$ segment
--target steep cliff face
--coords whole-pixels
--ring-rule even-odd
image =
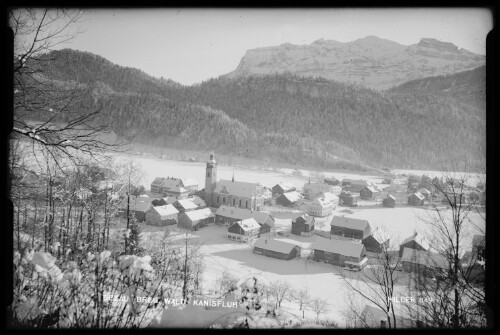
[[[231,78],[254,75],[262,75],[287,72],[310,77],[320,77],[343,82],[359,84],[371,88],[381,90],[395,86],[407,81],[432,76],[451,74],[485,65],[485,56],[475,54],[460,48],[451,43],[439,41],[431,38],[423,38],[418,44],[407,46],[373,36],[369,36],[352,42],[344,43],[321,39],[308,45],[295,45],[288,43],[277,46],[248,50],[236,70],[225,76]]]

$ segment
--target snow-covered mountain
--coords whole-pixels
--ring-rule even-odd
[[[431,38],[422,38],[418,44],[405,46],[395,42],[373,36],[369,36],[352,42],[344,43],[336,41],[320,39],[308,45],[295,45],[288,43],[277,46],[258,48],[247,51],[236,70],[225,75],[230,78],[253,75],[261,75],[288,72],[304,76],[321,77],[338,81],[360,84],[367,87],[377,89],[386,89],[411,80],[432,76],[451,74],[485,65],[485,57],[457,47],[453,43],[439,41]]]

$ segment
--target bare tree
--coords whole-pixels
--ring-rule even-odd
[[[235,291],[237,289],[238,279],[237,277],[236,277],[226,270],[224,270],[220,277],[216,280],[218,288],[218,291],[222,297],[224,297],[228,294]]]
[[[281,307],[281,303],[285,300],[291,298],[293,293],[293,289],[287,281],[276,281],[271,283],[269,288],[271,293],[274,297],[276,301],[278,307]]]
[[[313,311],[316,315],[317,319],[319,319],[320,314],[324,313],[328,311],[328,304],[326,300],[318,298],[312,298],[309,303],[309,305]]]
[[[85,98],[88,94],[90,88],[79,84],[51,80],[46,72],[48,63],[54,60],[49,52],[72,39],[80,33],[77,25],[82,15],[82,11],[78,10],[16,8],[9,11],[9,25],[13,32],[14,40],[13,70],[14,74],[14,114],[11,141],[24,141],[30,144],[33,156],[37,157],[42,152],[59,166],[62,158],[77,164],[82,155],[89,156],[99,160],[105,158],[104,151],[118,148],[122,143],[113,143],[104,141],[101,134],[110,131],[110,124],[105,119],[99,109],[89,111]]]
[[[381,245],[381,249],[376,259],[376,264],[365,268],[354,278],[350,278],[349,272],[345,270],[340,270],[341,277],[347,285],[347,287],[368,302],[376,306],[387,315],[388,324],[388,328],[397,328],[396,314],[394,310],[393,298],[396,292],[396,286],[400,280],[401,276],[398,270],[400,260],[397,251],[391,243],[388,235],[383,228],[376,231],[378,240],[385,241]],[[360,311],[351,311],[353,315],[360,315]]]
[[[298,304],[299,302],[299,309],[303,311],[303,318],[305,317],[303,308],[308,304],[310,298],[307,289],[303,289],[299,290],[295,290],[293,293],[293,297]]]
[[[465,252],[469,248],[464,240],[471,237],[472,232],[484,232],[485,218],[480,212],[479,199],[470,198],[465,195],[471,187],[469,183],[470,176],[467,172],[467,167],[454,166],[446,171],[442,179],[433,181],[433,186],[440,196],[441,203],[435,202],[431,204],[433,210],[427,218],[420,217],[429,227],[427,235],[433,252],[441,257],[446,263],[447,268],[438,273],[430,272],[430,276],[434,276],[433,281],[430,277],[415,276],[413,289],[421,296],[426,296],[433,302],[421,301],[409,307],[410,314],[423,326],[458,328],[471,327],[485,327],[489,316],[486,300],[484,282],[477,281],[477,261],[481,261],[479,268],[484,270],[485,263],[478,254],[470,256],[469,264],[463,264],[462,258]],[[448,171],[466,171],[461,173]],[[444,209],[442,204],[446,205]]]

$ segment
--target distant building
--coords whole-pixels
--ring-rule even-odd
[[[182,199],[176,200],[173,204],[174,207],[181,213],[191,211],[198,209],[198,205],[196,204],[195,203],[192,198],[185,198],[187,199]]]
[[[472,241],[472,251],[473,255],[477,258],[477,255],[484,257],[485,255],[485,235],[481,235],[477,234],[479,235],[474,235]]]
[[[199,209],[182,213],[179,214],[178,222],[178,226],[186,229],[197,230],[210,224],[214,222],[214,216],[209,208],[202,208],[204,209]]]
[[[144,222],[146,219],[146,213],[152,206],[151,202],[151,198],[145,198],[130,196],[129,203],[127,197],[122,199],[118,206],[118,215],[126,217],[127,207],[127,203],[128,201],[129,211],[134,215],[138,222]]]
[[[277,183],[272,189],[272,194],[275,195],[280,195],[284,193],[289,192],[296,191],[296,187],[295,187],[292,185],[284,183]]]
[[[352,192],[344,191],[339,196],[339,205],[342,206],[346,206],[350,207],[357,206],[357,199],[358,197],[351,193]]]
[[[404,248],[403,250],[403,254],[401,258],[401,262],[403,270],[407,272],[422,274],[428,276],[432,276],[440,272],[450,270],[450,264],[447,259],[443,255],[427,251]]]
[[[205,192],[205,201],[208,206],[214,207],[218,207],[221,205],[229,205],[235,207],[245,208],[255,210],[260,210],[264,203],[264,198],[263,194],[266,188],[257,183],[251,183],[234,181],[234,175],[232,180],[221,180],[217,181],[217,164],[214,153],[212,153],[206,167]]]
[[[385,207],[394,208],[396,204],[396,198],[392,195],[389,194],[386,198],[383,199],[382,205]]]
[[[329,184],[327,185],[337,186],[341,184],[340,180],[336,179],[338,178],[332,177],[330,178],[326,178],[324,179],[324,183]]]
[[[362,240],[371,235],[372,233],[371,228],[368,221],[363,219],[358,219],[338,216],[334,216],[330,223],[331,228],[330,233],[333,235],[343,236],[357,239]]]
[[[344,179],[343,178],[342,183],[343,190],[355,193],[359,193],[364,187],[369,186],[368,182],[364,180]]]
[[[424,199],[428,199],[431,195],[431,192],[425,188],[420,188],[417,192],[421,194],[426,198]]]
[[[255,242],[253,250],[254,253],[259,254],[266,256],[280,259],[289,260],[299,256],[300,254],[300,247],[294,244],[272,239],[265,238],[261,238]]]
[[[353,326],[356,328],[389,328],[389,323],[388,318],[390,318],[391,329],[394,327],[393,322],[393,316],[391,312],[389,315],[379,308],[366,304],[359,318]],[[396,321],[396,328],[416,328],[416,323],[412,319],[403,317],[395,313]]]
[[[360,190],[360,195],[361,199],[367,200],[371,200],[376,198],[379,197],[380,193],[380,192],[373,187],[371,186],[367,186]]]
[[[260,226],[255,219],[249,218],[244,220],[238,221],[234,223],[229,227],[228,226],[227,235],[228,239],[234,240],[242,242],[247,242],[253,239],[258,238],[260,231]]]
[[[328,192],[324,192],[326,193],[322,193],[319,198],[322,199],[327,202],[331,203],[333,205],[333,209],[335,209],[339,204],[339,196],[334,193]]]
[[[367,258],[365,257],[366,251],[364,245],[359,242],[335,239],[324,239],[322,238],[317,240],[313,245],[313,260],[329,263],[335,265],[361,269],[367,264]]]
[[[314,217],[313,217],[306,214],[292,219],[292,224],[291,233],[296,235],[303,236],[311,236],[314,232],[314,225],[315,221]]]
[[[382,252],[386,249],[389,243],[389,239],[385,240],[384,240],[372,233],[372,234],[366,237],[362,240],[362,243],[365,247],[367,252],[375,253],[378,254]]]
[[[318,197],[322,194],[326,192],[330,192],[333,193],[333,186],[325,183],[311,183],[309,182],[304,185],[303,190],[303,195],[304,193],[306,199],[311,200],[312,200]]]
[[[429,244],[425,238],[415,232],[413,235],[407,238],[401,242],[399,250],[399,257],[402,257],[403,253],[403,250],[406,248],[410,249],[426,251],[430,248]]]
[[[296,191],[291,191],[293,192],[287,192],[280,195],[276,200],[276,204],[279,205],[290,207],[290,206],[294,206],[298,202],[303,199],[302,195]]]
[[[178,216],[179,211],[172,205],[166,205],[162,206],[150,207],[146,213],[145,218],[146,224],[151,225],[160,226],[173,225],[177,224]]]
[[[207,207],[207,206],[203,199],[198,196],[193,196],[188,198],[186,198],[190,200],[198,206],[198,208],[203,208]]]
[[[421,193],[417,192],[412,194],[408,197],[408,205],[413,206],[423,206],[424,204],[425,198]]]

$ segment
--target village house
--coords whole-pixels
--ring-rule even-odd
[[[177,199],[182,199],[188,197],[190,191],[183,186],[182,179],[170,177],[166,178],[158,177],[153,180],[151,184],[151,192],[164,196],[174,197]]]
[[[360,198],[366,200],[370,200],[378,198],[380,196],[380,192],[377,190],[372,186],[367,186],[360,190]]]
[[[178,226],[186,229],[197,230],[210,224],[214,223],[214,216],[209,208],[202,208],[204,209],[199,209],[182,213],[179,214],[178,221]]]
[[[328,216],[331,214],[334,207],[332,202],[328,201],[323,198],[317,198],[312,201],[312,202],[308,204],[307,210],[309,215],[320,217],[323,217]]]
[[[135,217],[138,222],[144,222],[146,219],[146,213],[152,206],[151,202],[151,198],[147,197],[140,197],[130,196],[130,199],[128,201],[127,197],[123,198],[118,206],[118,215],[126,217],[127,207],[127,202],[128,204],[130,213],[132,213]]]
[[[227,234],[227,239],[235,240],[241,242],[247,242],[251,240],[259,237],[260,230],[260,226],[254,218],[248,218],[234,223],[228,227]]]
[[[382,205],[385,207],[394,208],[396,204],[396,198],[392,195],[389,194],[386,198],[383,199]]]
[[[176,200],[173,204],[174,207],[181,213],[191,211],[198,209],[198,208],[197,204],[195,204],[192,198],[185,198],[187,199],[182,199]]]
[[[450,265],[448,261],[444,256],[440,254],[427,251],[413,249],[407,248],[403,248],[403,254],[401,260],[402,267],[405,272],[421,274],[427,276],[433,276],[441,272],[449,270]]]
[[[352,207],[357,206],[357,199],[358,197],[348,191],[343,191],[339,196],[339,205],[341,206],[345,206]]]
[[[330,233],[333,235],[343,236],[357,239],[362,240],[371,235],[372,233],[371,228],[368,221],[363,219],[358,219],[338,216],[334,216],[330,223],[331,228]]]
[[[408,205],[413,206],[422,206],[424,205],[425,197],[421,194],[418,192],[411,194],[408,198]]]
[[[329,192],[324,192],[326,193],[322,193],[319,198],[331,203],[333,205],[333,209],[335,209],[339,204],[339,196],[333,193]]]
[[[364,187],[369,186],[368,182],[364,180],[344,179],[342,181],[342,186],[343,190],[355,193],[359,193]]]
[[[403,253],[403,250],[406,248],[410,249],[426,251],[430,248],[429,244],[425,238],[420,235],[416,232],[413,235],[407,238],[402,241],[399,247],[399,257],[402,257]]]
[[[393,183],[394,179],[394,177],[392,176],[385,176],[384,178],[383,176],[382,184],[389,184],[389,185]]]
[[[235,181],[233,176],[232,180],[217,180],[217,163],[213,152],[210,156],[210,160],[206,163],[205,192],[205,201],[208,206],[213,207],[218,207],[221,205],[229,205],[235,207],[245,208],[255,210],[260,210],[264,203],[264,198],[263,194],[266,188],[257,183],[252,183]]]
[[[285,260],[289,260],[294,258],[300,256],[300,247],[294,244],[282,241],[266,238],[260,238],[255,242],[253,250],[254,253],[259,254],[266,256]]]
[[[151,201],[152,206],[157,207],[157,206],[161,206],[168,205],[168,203],[162,198],[156,198]]]
[[[353,326],[356,328],[389,328],[389,323],[387,313],[380,309],[380,308],[369,305],[366,305],[360,315],[359,319],[355,319],[355,323]],[[396,328],[416,328],[416,323],[412,319],[403,317],[395,313],[396,321]],[[394,327],[393,322],[393,317],[392,313],[389,314],[391,325],[391,329]]]
[[[311,200],[318,198],[322,194],[326,192],[330,192],[333,193],[333,186],[325,183],[313,183],[309,182],[304,185],[303,190],[303,195],[304,193],[306,199]]]
[[[272,187],[272,195],[280,195],[284,193],[295,191],[296,191],[296,187],[295,187],[292,185],[284,183],[279,183]]]
[[[366,237],[362,240],[362,243],[365,247],[367,252],[370,253],[379,254],[386,250],[389,244],[390,240],[388,238],[384,240],[381,236],[379,236],[373,232],[368,236]]]
[[[299,192],[295,191],[291,191],[291,192],[284,193],[279,196],[276,200],[276,204],[288,207],[291,207],[298,203],[299,201],[303,199],[303,197]]]
[[[367,258],[365,257],[366,251],[364,245],[360,242],[336,239],[327,239],[319,238],[313,245],[313,260],[329,263],[334,265],[343,266],[353,269],[361,269],[367,264]]]
[[[173,225],[177,224],[178,216],[179,211],[172,205],[166,205],[162,206],[150,207],[146,213],[145,218],[146,224],[150,225],[161,226]]]
[[[199,188],[199,183],[195,179],[189,178],[181,179],[181,183],[180,185],[187,190],[188,190],[189,194],[193,194],[197,192]]]
[[[339,186],[341,184],[340,180],[336,179],[338,178],[332,177],[330,178],[326,178],[324,179],[324,183],[325,183],[332,186]]]
[[[198,206],[198,208],[203,208],[207,207],[207,206],[203,199],[198,196],[194,196],[187,198],[188,199],[192,201],[192,202]]]
[[[311,236],[314,232],[314,225],[315,221],[314,217],[305,214],[303,215],[292,219],[292,224],[291,233],[296,235],[303,236]]]

